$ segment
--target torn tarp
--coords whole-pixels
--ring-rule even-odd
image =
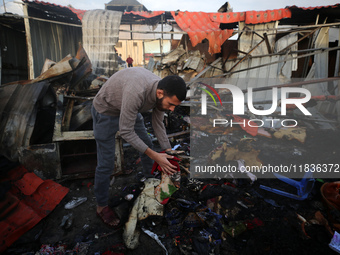
[[[243,21],[247,24],[254,24],[265,23],[291,17],[291,11],[288,9],[276,9],[278,10],[256,11],[238,12],[216,13],[192,12],[171,12],[176,22],[182,30],[188,33],[193,46],[195,46],[204,39],[209,39],[209,53],[212,54],[221,52],[221,46],[233,33],[233,29],[221,29],[220,26],[223,23],[228,24]]]

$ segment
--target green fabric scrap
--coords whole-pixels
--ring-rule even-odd
[[[161,201],[162,201],[167,198],[169,198],[176,190],[177,192],[177,188],[175,186],[168,184],[169,193],[165,192],[161,187],[160,197]]]

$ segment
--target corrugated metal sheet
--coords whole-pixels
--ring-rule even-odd
[[[91,66],[83,49],[80,47],[76,58],[67,55],[63,60],[56,63],[40,76],[33,80],[23,81],[7,84],[0,86],[0,154],[14,161],[27,159],[30,155],[24,151],[37,150],[28,147],[39,144],[45,144],[43,153],[45,154],[44,159],[40,159],[40,166],[45,165],[47,157],[55,159],[57,155],[55,145],[51,144],[55,130],[56,110],[57,105],[63,107],[57,102],[56,93],[54,87],[60,84],[65,84],[64,89],[73,89],[91,70]],[[58,157],[58,161],[54,160],[49,161],[50,166],[53,165],[54,172],[57,171],[55,167],[60,164]],[[34,157],[30,157],[31,161],[26,165],[31,165]]]
[[[69,54],[75,56],[77,52],[79,43],[82,41],[82,33],[81,28],[77,27],[68,26],[45,22],[34,20],[29,20],[31,33],[32,43],[33,58],[34,68],[34,75],[35,77],[39,76],[43,67],[46,58],[50,59],[57,62],[63,59],[63,57]]]
[[[235,67],[230,74],[224,78],[209,78],[203,79],[203,82],[209,85],[222,84],[231,84],[236,86],[245,91],[251,87],[252,89],[269,87],[275,85],[293,83],[292,72],[297,70],[297,59],[298,43],[299,34],[293,30],[291,32],[277,40],[273,52],[279,52],[289,47],[285,54],[275,55],[269,53],[267,57],[265,52],[260,52],[253,51],[251,57],[245,58],[243,62],[239,62],[245,54],[240,53],[237,59],[226,61],[224,69],[229,70]],[[324,52],[320,51],[314,57],[314,62],[305,81],[314,78],[318,79],[323,78],[327,80],[329,71],[328,63],[329,51]],[[325,120],[322,114],[327,114],[334,113],[339,115],[339,104],[331,101],[317,100],[318,105],[308,109],[316,119]],[[264,109],[268,109],[272,107],[273,89],[253,92],[253,104]],[[330,88],[333,83],[325,81],[312,84],[304,87],[309,90],[314,98],[319,98],[323,95],[330,95]],[[326,49],[329,47],[328,28],[321,28],[317,34],[314,47],[317,49],[321,48]],[[240,45],[246,49],[251,49],[253,45],[257,44],[252,42],[253,37],[247,36],[243,37],[243,34],[240,38]],[[326,121],[325,123],[321,122],[324,129],[333,129],[334,127]],[[262,25],[256,25],[253,29],[259,32]],[[194,88],[201,80],[198,80],[190,86]],[[281,99],[281,91],[279,88],[277,98]],[[298,109],[294,114],[304,116]],[[218,72],[211,75],[215,75],[225,76],[226,75]],[[223,94],[223,89],[218,92]],[[247,94],[244,101],[247,102]],[[333,84],[337,87],[337,82]]]
[[[328,76],[329,59],[328,52],[317,54],[314,58],[314,69],[310,74],[308,78],[327,78]],[[315,39],[315,48],[329,48],[329,28],[327,27],[325,28],[321,28],[318,34],[314,35]],[[327,95],[331,95],[328,91],[328,83],[324,83],[320,84],[316,84],[308,86],[309,91],[311,92],[312,96]],[[326,101],[319,101],[317,107],[321,113],[325,113],[329,111],[328,106],[329,108],[330,102]]]
[[[93,72],[98,75],[104,75],[111,76],[117,68],[118,66],[116,59],[116,55],[114,46],[118,41],[119,29],[122,13],[122,12],[98,10],[93,10],[85,13],[83,20],[83,45],[91,61],[92,65]]]
[[[24,85],[17,84],[2,86],[0,88],[0,153],[9,159],[14,161],[18,160],[18,151],[21,146],[28,146],[30,143],[30,139],[34,129],[34,126],[38,109],[38,102],[42,100],[48,90],[50,83],[47,81],[42,81],[37,83]]]
[[[34,77],[38,77],[40,74],[46,58],[50,59],[56,62],[60,61],[65,56],[69,54],[73,56],[77,53],[79,42],[82,42],[82,34],[81,27],[70,26],[53,23],[53,21],[57,21],[66,22],[70,24],[81,24],[81,23],[77,16],[68,8],[44,2],[36,1],[32,2],[24,1],[27,5],[28,16],[51,20],[51,22],[45,22],[33,19],[29,19],[29,24],[31,39],[33,64],[34,68]]]
[[[255,88],[280,84],[288,82],[291,78],[292,74],[292,70],[296,68],[296,60],[291,60],[281,63],[275,63],[275,62],[286,59],[285,55],[268,56],[256,57],[256,55],[264,55],[268,54],[265,44],[263,42],[262,46],[262,50],[252,52],[253,58],[249,58],[239,64],[233,71],[237,71],[244,70],[244,71],[231,74],[229,79],[242,89],[246,89],[249,87]],[[274,50],[277,52],[294,42],[298,39],[298,33],[293,33],[281,38],[275,43]],[[254,93],[254,101],[270,100],[272,97],[272,92],[270,91],[262,91]],[[243,34],[240,41],[243,48],[250,48],[249,45],[255,45],[252,41],[247,40],[243,42]],[[236,61],[229,61],[225,64],[228,71],[233,65],[234,67]],[[262,65],[269,63],[274,63],[274,64],[254,69],[248,69],[250,68]],[[262,28],[263,25],[259,24],[254,27],[255,30]],[[297,45],[292,46],[292,50],[297,50]]]

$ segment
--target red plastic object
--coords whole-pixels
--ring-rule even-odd
[[[0,253],[4,251],[22,235],[38,223],[42,219],[48,215],[64,197],[68,193],[69,189],[51,180],[43,180],[33,173],[29,173],[24,167],[20,166],[9,172],[7,180],[11,181],[12,185],[11,189],[6,194],[4,200],[0,201]]]
[[[180,171],[180,169],[178,161],[180,161],[180,159],[176,157],[171,158],[173,159],[168,159],[171,164],[177,167],[177,171]],[[158,163],[156,162],[154,162],[151,172],[152,175],[156,169],[157,170],[161,172],[162,172],[162,170]]]

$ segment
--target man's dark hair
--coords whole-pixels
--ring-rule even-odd
[[[171,75],[165,77],[159,81],[158,86],[157,88],[163,90],[165,96],[173,97],[174,95],[181,101],[185,100],[187,91],[185,81],[180,77],[176,75]]]

